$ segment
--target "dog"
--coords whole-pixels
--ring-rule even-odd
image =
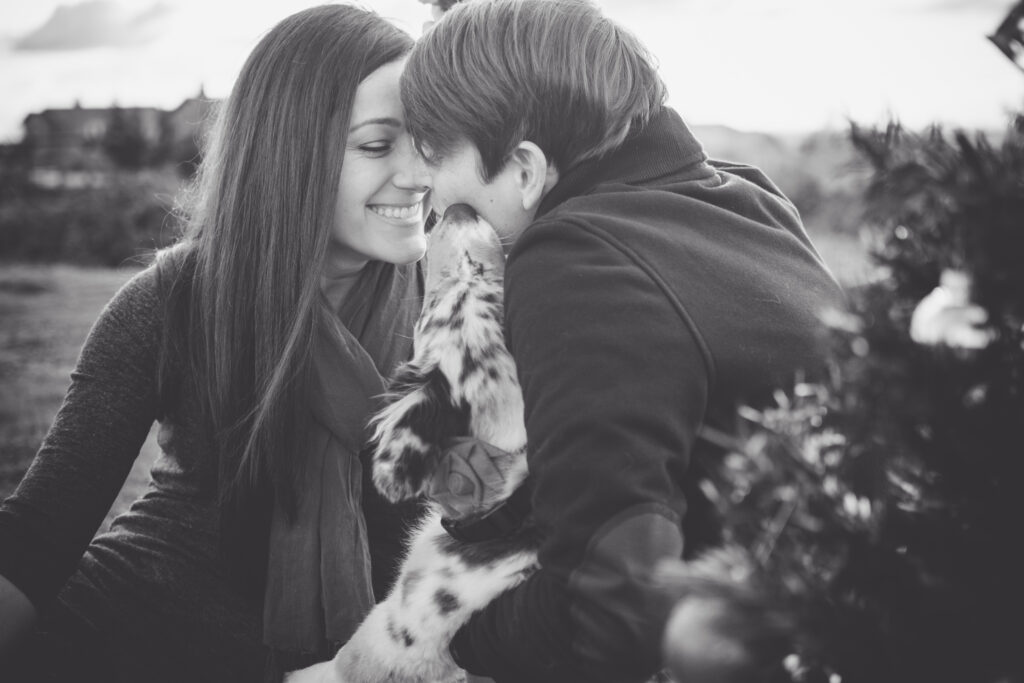
[[[286,683],[457,682],[465,676],[448,653],[449,640],[473,613],[525,579],[536,569],[540,535],[525,513],[520,486],[527,476],[523,401],[514,363],[502,337],[504,253],[496,233],[467,206],[451,206],[430,234],[426,260],[424,308],[414,330],[414,357],[399,368],[389,384],[386,406],[374,417],[373,481],[376,487],[392,502],[427,496],[429,510],[411,535],[408,549],[392,592],[374,608],[332,660],[287,675]],[[484,457],[488,472],[482,477],[473,464],[442,470],[452,459],[443,457],[452,439],[468,435],[493,446]],[[471,494],[453,497],[450,490],[468,485]]]
[[[391,379],[384,407],[373,417],[373,478],[375,486],[392,502],[426,497],[429,509],[413,531],[394,589],[369,614],[332,660],[287,675],[285,683],[453,683],[464,681],[464,673],[448,654],[451,638],[470,616],[535,572],[542,533],[529,516],[525,427],[522,392],[503,334],[503,292],[504,252],[495,231],[469,207],[456,205],[449,208],[431,234],[426,260],[425,303],[414,331],[414,355]],[[750,572],[743,553],[716,552],[691,563],[669,561],[656,572],[664,583],[666,599],[680,600],[689,593],[704,593],[712,578]],[[491,446],[473,462],[454,461],[448,450],[453,441],[468,435]],[[729,650],[728,660],[711,665],[747,672],[754,660],[741,643]],[[711,596],[745,592],[744,579],[715,579]],[[676,616],[665,635],[692,631],[692,610]],[[709,651],[720,659],[721,642],[733,646],[729,637],[712,634],[720,643]],[[667,663],[674,664],[677,643],[666,641]],[[669,681],[667,672],[659,672],[650,681]],[[688,654],[686,659],[703,663],[705,657]],[[452,489],[470,491],[453,497]],[[707,608],[697,614],[706,619]]]

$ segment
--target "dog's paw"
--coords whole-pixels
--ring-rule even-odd
[[[426,370],[415,363],[410,363],[400,369],[389,390],[394,400],[379,412],[373,421],[374,433],[373,477],[375,485],[384,496],[394,502],[420,496],[435,470],[442,454],[443,445],[453,436],[466,433],[468,429],[469,407],[453,405],[449,383],[438,367]]]
[[[422,493],[439,456],[438,446],[424,442],[411,428],[398,427],[388,431],[383,435],[374,452],[373,461],[373,480],[376,487],[384,497],[393,502],[397,502],[417,497]]]
[[[286,673],[282,683],[341,683],[336,674],[336,669],[332,661],[320,663],[303,669]]]

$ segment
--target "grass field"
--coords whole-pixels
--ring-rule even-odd
[[[5,264],[0,266],[0,447],[0,499],[13,491],[39,446],[53,417],[60,405],[81,345],[98,313],[114,293],[135,271],[86,268],[63,265],[48,266]],[[814,238],[819,250],[841,281],[852,283],[862,278],[867,269],[862,249],[856,239],[823,233]],[[148,468],[156,453],[155,437],[151,434],[113,510],[120,511],[136,496],[146,482]]]
[[[86,268],[62,265],[49,266],[2,264],[0,268],[0,432],[0,498],[13,491],[39,446],[62,400],[81,346],[92,324],[107,301],[135,271]],[[122,510],[145,484],[149,465],[157,452],[152,433],[112,511]]]

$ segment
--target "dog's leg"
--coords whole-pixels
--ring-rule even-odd
[[[395,588],[386,600],[376,606],[331,662],[299,671],[287,679],[287,683],[377,683],[381,681],[400,683],[452,683],[463,680],[463,673],[449,656],[448,646],[455,633],[475,611],[483,608],[501,593],[523,581],[536,567],[535,553],[528,549],[491,558],[463,557],[449,549],[451,540],[440,524],[440,515],[432,512],[417,531]]]
[[[284,683],[332,683],[339,680],[335,674],[335,668],[333,660],[314,665],[303,669],[287,673],[284,678]]]

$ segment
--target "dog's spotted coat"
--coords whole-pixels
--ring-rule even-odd
[[[392,401],[375,419],[374,483],[392,502],[426,495],[447,438],[469,434],[509,454],[495,463],[502,473],[503,486],[481,505],[480,513],[503,501],[527,476],[522,398],[515,367],[502,338],[504,255],[494,231],[465,207],[452,207],[432,233],[427,258],[425,307],[415,329],[414,358],[400,369],[390,388]],[[453,635],[469,616],[530,575],[536,567],[537,534],[528,527],[511,536],[470,544],[456,540],[441,527],[441,508],[435,504],[412,535],[409,549],[393,592],[373,610],[333,660],[289,675],[288,683],[312,681],[357,682],[445,682],[462,680],[462,674],[449,655],[448,646]]]

